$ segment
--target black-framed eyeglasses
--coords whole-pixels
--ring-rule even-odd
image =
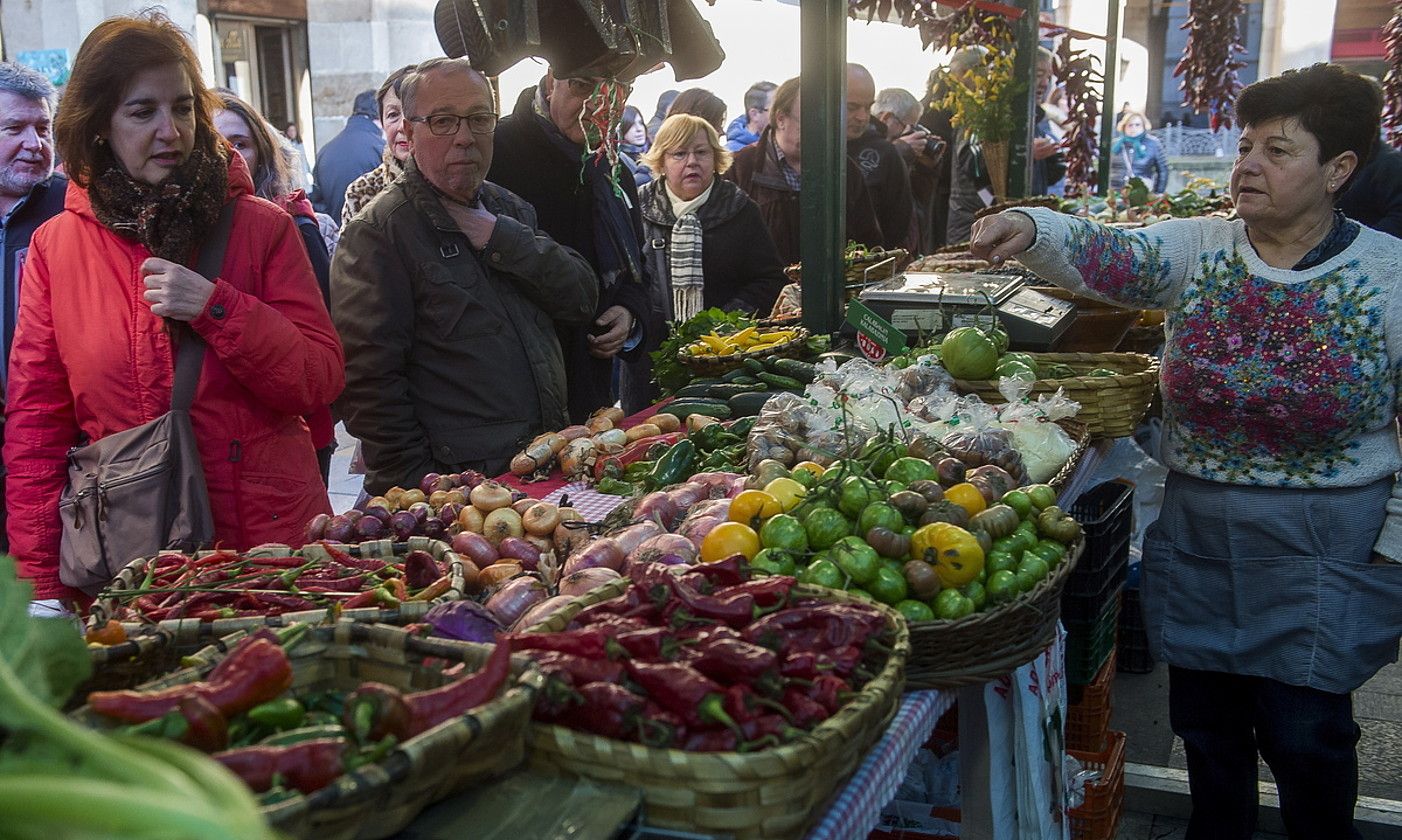
[[[463,122],[467,123],[470,132],[477,135],[486,135],[492,133],[499,118],[498,114],[490,112],[479,112],[467,115],[447,114],[435,114],[424,117],[412,117],[409,121],[427,124],[430,133],[436,136],[452,136],[458,133]]]

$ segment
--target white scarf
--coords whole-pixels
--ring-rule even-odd
[[[669,249],[670,277],[674,309],[674,318],[679,322],[687,320],[701,311],[704,305],[704,278],[702,258],[702,244],[703,230],[695,212],[707,201],[714,185],[714,179],[701,194],[689,201],[678,197],[664,180],[663,185],[675,217]]]

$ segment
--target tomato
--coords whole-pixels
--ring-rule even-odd
[[[1054,488],[1045,484],[1035,484],[1020,489],[1027,494],[1033,507],[1039,511],[1056,504],[1057,494]]]
[[[839,512],[830,508],[818,508],[811,512],[803,523],[807,534],[808,542],[811,548],[820,550],[832,547],[841,539],[852,534],[852,524]]]
[[[1036,544],[1037,538],[1034,530],[1024,530],[1020,528],[1000,541],[995,541],[995,550],[1001,546],[1015,556],[1020,557],[1021,553],[1031,548]]]
[[[1024,554],[1022,559],[1017,569],[1017,574],[1021,582],[1024,574],[1028,575],[1034,584],[1045,578],[1050,570],[1049,564],[1039,556],[1029,552]]]
[[[795,468],[790,475],[791,479],[807,489],[813,488],[818,483],[818,478],[814,473],[803,470],[799,470]]]
[[[842,537],[833,548],[833,557],[839,568],[849,576],[856,585],[865,586],[877,578],[882,567],[882,562],[876,551],[859,538],[854,536]]]
[[[859,455],[860,460],[869,461],[869,468],[874,475],[882,475],[897,460],[904,457],[907,453],[906,444],[898,442],[889,442],[877,437],[870,440],[864,445]]]
[[[1040,558],[1051,568],[1055,568],[1065,558],[1066,550],[1064,546],[1051,540],[1041,540],[1025,551]]]
[[[109,619],[104,625],[86,633],[85,641],[91,644],[109,646],[124,643],[127,639],[127,634],[122,624],[114,619]]]
[[[883,501],[887,498],[884,489],[879,487],[873,481],[857,476],[850,476],[841,482],[838,509],[848,516],[855,518],[870,504],[877,501]]]
[[[1010,507],[1017,512],[1019,519],[1026,519],[1032,512],[1033,508],[1030,496],[1025,491],[1018,489],[1007,491],[1001,499],[1001,503]]]
[[[833,589],[843,589],[846,582],[846,576],[836,565],[829,560],[823,559],[811,563],[798,578],[801,582]]]
[[[857,533],[866,535],[872,528],[881,527],[893,531],[897,531],[906,525],[903,515],[893,506],[885,502],[875,502],[863,508],[858,519]]]
[[[911,559],[925,561],[934,565],[943,586],[947,588],[958,588],[977,578],[984,565],[984,553],[975,536],[969,532],[950,523],[938,522],[921,527],[912,537]]]
[[[806,524],[808,517],[814,512],[821,509],[833,509],[831,505],[825,502],[814,500],[807,500],[798,506],[791,514]],[[1035,530],[1034,532],[1034,541],[1035,543]]]
[[[748,560],[753,558],[760,551],[760,539],[754,530],[747,525],[737,522],[724,522],[712,529],[703,539],[700,551],[700,558],[703,563],[717,562],[738,554],[742,555]]]
[[[936,616],[933,610],[928,604],[918,601],[907,599],[901,601],[895,605],[895,609],[905,617],[908,622],[921,622],[934,620]]]
[[[798,474],[803,473],[811,477],[814,483],[826,473],[826,468],[812,461],[802,461],[795,465],[791,471],[791,476],[803,482],[803,479],[798,479]]]
[[[805,553],[809,546],[807,534],[804,525],[796,518],[788,514],[779,514],[766,521],[759,531],[760,542],[765,549],[778,549],[792,552]]]
[[[894,461],[884,472],[884,479],[899,482],[903,487],[908,486],[915,481],[922,480],[936,480],[937,472],[934,466],[927,460],[914,457],[902,457]]]
[[[971,516],[979,513],[986,509],[987,503],[981,491],[974,485],[964,481],[945,490],[944,495],[945,499],[959,505]]]
[[[775,497],[764,491],[751,489],[742,491],[731,502],[728,517],[730,521],[744,524],[752,528],[758,528],[764,520],[783,512],[781,504]]]
[[[793,576],[796,571],[796,564],[792,554],[788,552],[776,549],[764,548],[750,562],[751,569],[758,573],[773,575],[784,575]]]
[[[980,611],[984,608],[987,599],[986,590],[982,582],[974,581],[961,588],[961,592],[972,601],[975,611]]]
[[[944,589],[934,600],[934,611],[937,617],[942,620],[956,620],[964,617],[974,612],[974,606],[972,601],[957,589]]]
[[[990,574],[1002,570],[1015,570],[1022,554],[996,548],[985,556],[985,566]]]
[[[777,478],[767,484],[764,488],[764,492],[768,493],[776,499],[785,513],[791,512],[807,494],[807,487],[793,478]]]
[[[990,574],[985,585],[987,604],[998,605],[1008,602],[1016,598],[1021,592],[1016,575],[1007,569]]]
[[[890,605],[895,605],[907,598],[908,590],[906,582],[900,571],[895,571],[883,565],[878,571],[875,579],[868,583],[863,587],[880,602]]]

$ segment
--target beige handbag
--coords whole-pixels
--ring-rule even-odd
[[[206,545],[213,539],[214,531],[206,483],[189,412],[202,366],[206,343],[187,325],[180,325],[170,412],[150,422],[71,449],[68,454],[68,482],[60,497],[59,510],[62,527],[59,570],[62,583],[92,595],[106,585],[122,567],[136,558],[152,556],[164,549],[192,550]],[[235,204],[229,201],[200,253],[196,271],[208,279],[220,275]]]

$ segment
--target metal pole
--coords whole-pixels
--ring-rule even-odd
[[[800,195],[800,221],[803,323],[813,334],[835,333],[843,319],[843,252],[845,241],[845,123],[844,112],[846,69],[846,0],[805,0],[800,7],[801,39],[801,81],[800,110],[802,142],[802,189]]]
[[[1040,3],[1036,0],[1022,0],[1021,6],[1025,12],[1019,20],[1012,23],[1015,35],[1014,79],[1023,81],[1025,88],[1013,102],[1014,114],[1013,128],[1009,141],[1007,194],[1010,199],[1027,196],[1031,191],[1032,172],[1031,145],[1035,131],[1036,87],[1036,57],[1038,44]]]
[[[1120,0],[1108,0],[1105,57],[1102,69],[1104,78],[1103,89],[1098,174],[1098,193],[1102,196],[1108,195],[1110,188],[1110,151],[1115,124],[1115,81],[1117,74],[1117,46],[1120,30]]]

